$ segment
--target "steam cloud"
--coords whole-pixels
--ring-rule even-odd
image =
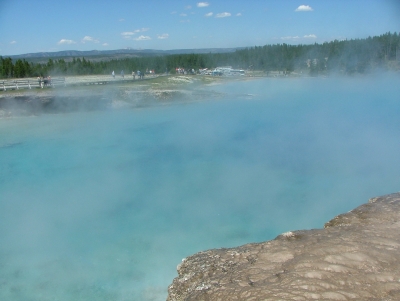
[[[399,93],[398,78],[381,76],[361,79],[272,79],[235,83],[204,88],[225,94],[225,98],[212,101],[138,109],[105,110],[64,114],[45,114],[38,117],[24,117],[0,120],[0,277],[3,281],[0,300],[43,300],[43,296],[60,300],[101,300],[120,299],[165,300],[167,286],[175,275],[175,268],[182,258],[196,251],[271,239],[277,234],[296,229],[321,227],[323,222],[363,202],[370,197],[398,190],[399,174],[399,105],[396,97]]]

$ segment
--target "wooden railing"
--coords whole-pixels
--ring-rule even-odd
[[[66,86],[65,78],[63,77],[59,77],[61,78],[55,78],[49,79],[47,78],[34,80],[30,79],[8,80],[0,80],[0,90],[6,91],[9,90],[16,90],[25,88],[32,89],[32,87],[36,88],[53,87],[53,88],[61,85]]]

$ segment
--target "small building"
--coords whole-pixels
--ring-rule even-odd
[[[245,75],[245,71],[241,69],[234,69],[230,66],[226,66],[222,67],[218,67],[213,70],[213,75],[217,75],[234,76],[243,76]]]

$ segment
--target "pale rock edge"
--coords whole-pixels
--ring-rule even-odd
[[[380,197],[377,197],[349,212],[338,216],[326,223],[324,229],[285,232],[271,241],[243,245],[235,248],[210,250],[201,252],[184,259],[177,267],[178,275],[168,289],[168,301],[211,300],[356,300],[370,301],[375,300],[400,301],[400,192]]]

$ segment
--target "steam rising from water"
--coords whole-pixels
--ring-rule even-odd
[[[0,120],[0,300],[165,300],[167,286],[176,274],[175,268],[182,258],[195,252],[209,248],[229,247],[250,242],[267,240],[289,230],[320,227],[329,219],[362,203],[372,196],[398,191],[400,176],[399,170],[400,128],[399,79],[395,78],[365,79],[314,79],[264,80],[227,84],[207,88],[228,95],[223,100],[138,109],[126,109],[40,116]]]

